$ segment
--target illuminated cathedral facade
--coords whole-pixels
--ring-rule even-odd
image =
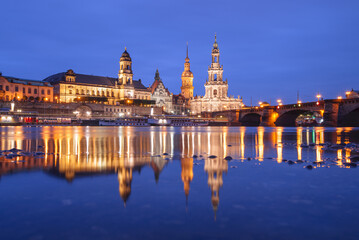
[[[238,95],[238,98],[228,97],[228,81],[223,79],[223,65],[220,65],[220,53],[217,42],[215,36],[215,41],[213,45],[212,54],[212,62],[208,69],[208,78],[205,84],[205,96],[195,97],[191,99],[190,106],[191,114],[194,115],[200,114],[204,112],[213,112],[220,111],[233,110],[240,109],[243,105],[242,99]]]

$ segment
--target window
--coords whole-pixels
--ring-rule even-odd
[[[26,88],[24,86],[23,90],[23,94],[27,93],[26,92]]]
[[[6,86],[6,91],[9,91],[9,86]]]
[[[43,95],[45,94],[45,90],[42,89],[41,92],[42,96]]]
[[[18,92],[19,88],[18,90],[18,86],[15,86],[15,92]]]
[[[217,90],[214,90],[213,93],[214,96],[218,95],[217,94]]]
[[[79,92],[79,89],[76,89],[76,93],[78,96]]]
[[[31,88],[28,88],[28,93],[31,94]]]
[[[50,95],[50,90],[47,90],[47,94]]]
[[[34,89],[34,94],[37,94],[37,89]]]
[[[123,70],[123,65],[121,65],[121,70]]]
[[[129,64],[128,66],[127,64],[127,70],[131,69],[130,68]]]
[[[72,94],[72,90],[69,90],[69,94]]]
[[[3,86],[1,84],[0,86],[0,90],[3,90]]]

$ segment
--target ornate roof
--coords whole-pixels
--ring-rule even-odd
[[[28,85],[41,86],[45,86],[52,87],[49,82],[45,81],[30,80],[26,79],[22,79],[9,76],[0,76],[4,78],[9,82],[12,83],[14,83]]]
[[[125,46],[125,50],[122,55],[120,59],[120,61],[132,61],[132,60],[128,52],[127,53],[127,49]]]
[[[73,84],[78,84],[87,85],[85,84],[94,85],[105,86],[114,87],[117,80],[117,78],[90,75],[73,73],[76,78],[75,82],[70,83]],[[69,71],[65,72],[64,72],[52,75],[43,80],[49,82],[53,85],[65,82],[65,76]],[[139,90],[148,90],[148,88],[143,85],[141,81],[142,80],[133,80],[132,86],[136,89]]]

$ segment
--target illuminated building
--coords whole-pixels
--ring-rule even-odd
[[[188,107],[186,105],[186,101],[185,97],[180,94],[177,94],[172,96],[172,101],[173,113],[177,115],[183,115],[187,113],[188,109]]]
[[[185,60],[184,69],[184,70],[181,76],[182,82],[181,91],[181,95],[185,98],[186,102],[186,105],[188,105],[191,99],[192,97],[193,99],[193,91],[194,87],[193,86],[193,74],[190,70],[190,64],[188,54],[188,43],[187,45],[187,52]]]
[[[191,101],[190,106],[192,115],[199,114],[203,112],[212,112],[229,110],[240,109],[243,103],[241,98],[239,96],[238,98],[228,97],[228,81],[223,79],[223,67],[224,66],[220,65],[219,58],[220,54],[217,41],[215,36],[215,41],[213,45],[212,54],[212,61],[211,65],[208,69],[208,78],[205,84],[205,96],[201,97],[194,97]]]
[[[172,104],[172,95],[166,87],[165,87],[163,82],[159,75],[158,69],[157,68],[155,75],[155,80],[151,86],[151,88],[150,86],[152,96],[152,100],[156,101],[156,105],[163,108],[163,111],[169,113],[173,113]]]
[[[359,98],[359,92],[358,90],[354,90],[352,89],[351,91],[347,91],[346,94],[346,98]]]
[[[0,73],[0,100],[7,101],[36,101],[53,102],[53,86],[47,82],[30,80],[22,79],[12,77],[2,76]]]
[[[64,103],[77,102],[102,102],[107,104],[114,105],[125,103],[129,98],[135,103],[140,103],[144,105],[148,105],[154,103],[151,100],[151,91],[141,83],[141,79],[137,80],[133,80],[132,64],[132,60],[126,48],[120,59],[120,69],[117,78],[79,74],[76,73],[71,69],[67,71],[50,76],[44,80],[50,82],[54,87],[54,94],[58,97],[59,101]]]

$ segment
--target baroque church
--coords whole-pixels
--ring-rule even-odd
[[[208,69],[208,78],[205,84],[205,96],[195,97],[191,99],[190,104],[191,114],[194,115],[200,114],[203,112],[212,112],[230,110],[240,109],[243,105],[242,99],[238,95],[238,98],[228,97],[228,83],[227,79],[223,81],[223,65],[221,65],[219,60],[220,54],[217,41],[215,35],[215,41],[213,45],[212,54],[212,62]]]

